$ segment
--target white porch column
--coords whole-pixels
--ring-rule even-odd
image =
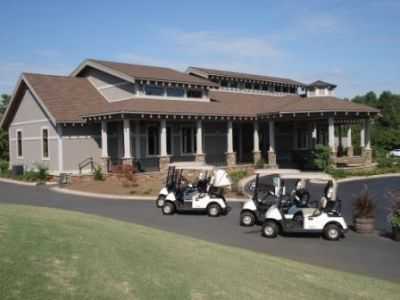
[[[236,165],[236,153],[234,152],[233,145],[233,123],[230,119],[227,124],[227,143],[226,162],[227,166],[232,166]]]
[[[204,162],[205,160],[205,155],[203,151],[203,141],[202,126],[202,122],[201,120],[197,120],[196,123],[196,153],[195,160],[200,162]]]
[[[271,167],[277,167],[277,162],[275,150],[275,125],[273,120],[270,120],[269,123],[269,142],[268,161],[268,165]]]
[[[202,155],[203,153],[202,135],[202,122],[201,120],[197,120],[196,125],[196,154],[198,155]]]
[[[132,158],[131,149],[131,133],[130,120],[128,119],[124,119],[123,122],[123,128],[124,146],[124,159],[130,159]]]
[[[259,125],[258,121],[254,121],[253,141],[253,151],[256,152],[260,152],[259,137]]]
[[[233,147],[233,125],[232,121],[228,121],[227,128],[227,151],[228,153],[232,153],[234,152]]]
[[[370,123],[368,119],[364,120],[364,127],[365,139],[364,137],[365,145],[365,149],[367,150],[371,150],[370,132]]]
[[[101,142],[102,154],[102,158],[107,158],[109,157],[108,152],[108,136],[107,127],[107,123],[106,121],[102,121],[101,124]]]
[[[135,125],[135,152],[134,154],[136,159],[140,159],[141,158],[140,139],[141,141],[140,134],[140,121],[138,120],[136,120]]]
[[[275,152],[275,130],[274,121],[270,120],[269,123],[269,152]]]
[[[168,166],[170,162],[170,157],[168,156],[167,149],[167,128],[166,121],[167,120],[163,119],[160,122],[160,150],[159,167],[161,171],[164,171],[168,169]]]
[[[166,120],[164,119],[162,119],[160,123],[160,155],[161,157],[165,157],[168,155],[167,152],[167,131]]]
[[[350,124],[347,129],[347,155],[348,157],[352,157],[354,154],[352,142],[352,128]]]
[[[253,160],[255,164],[259,164],[257,163],[260,162],[262,158],[260,148],[259,129],[259,124],[257,120],[254,121],[253,141]]]
[[[332,117],[331,116],[328,120],[328,144],[330,148],[332,153],[336,153],[335,140],[335,135],[334,118]]]

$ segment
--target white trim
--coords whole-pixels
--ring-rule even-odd
[[[19,159],[24,159],[23,154],[23,129],[19,128],[17,129],[16,130],[16,139],[15,137],[16,143],[16,158]],[[18,139],[18,135],[19,131],[21,134],[21,149],[20,149],[19,150]],[[22,155],[19,155],[19,152],[21,152]],[[22,151],[18,151],[20,150]]]
[[[101,120],[101,146],[102,158],[107,158],[109,157],[108,148],[108,122],[103,120],[102,122]]]
[[[50,151],[49,134],[49,128],[47,126],[43,126],[42,128],[41,126],[41,152],[42,160],[48,161],[49,159],[50,161]],[[47,157],[44,156],[44,147],[43,149],[44,144],[44,140],[43,131],[46,130],[47,132]]]
[[[40,136],[34,136],[32,137],[26,137],[21,140],[25,141],[40,141],[42,137]],[[55,140],[59,138],[56,136],[50,136],[49,135],[48,140]],[[17,139],[15,136],[14,138],[10,138],[10,141],[16,141]]]
[[[39,119],[37,120],[26,121],[16,122],[10,123],[10,127],[12,126],[16,126],[32,124],[47,122],[50,120],[46,119]]]
[[[131,147],[132,147],[131,142],[131,132],[130,119],[124,119],[123,122],[123,135],[124,153],[124,159],[130,159],[132,158]]]

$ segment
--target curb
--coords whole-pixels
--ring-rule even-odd
[[[52,182],[40,183],[34,182],[30,182],[18,180],[8,178],[4,178],[0,177],[0,182],[9,183],[24,186],[38,186],[42,185],[49,186],[53,186],[57,184],[57,183]]]
[[[133,196],[119,195],[111,194],[93,193],[74,190],[69,189],[67,188],[53,187],[49,190],[56,192],[66,194],[81,196],[85,197],[98,198],[109,199],[130,200],[139,200],[154,201],[156,198],[156,196],[139,196],[141,195]],[[232,198],[228,198],[227,201],[230,202],[243,202],[247,200],[248,199]]]
[[[365,176],[359,176],[347,178],[337,180],[337,183],[342,183],[356,181],[363,180],[376,179],[381,178],[400,177],[400,173],[390,173],[386,174],[375,175]]]

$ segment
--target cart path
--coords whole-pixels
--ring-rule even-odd
[[[228,216],[216,218],[212,218],[202,215],[183,215],[163,216],[152,201],[139,201],[104,199],[97,199],[57,193],[40,186],[34,187],[22,186],[6,183],[0,183],[0,203],[21,204],[63,209],[93,214],[152,227],[230,246],[235,246],[311,264],[365,275],[400,282],[400,244],[378,233],[370,236],[362,236],[350,231],[345,239],[338,242],[329,242],[317,237],[279,237],[273,240],[262,238],[260,234],[260,227],[245,228],[239,226],[240,203],[230,203],[233,208]],[[359,193],[366,184],[377,199],[377,226],[382,229],[386,226],[386,209],[390,202],[384,191],[400,187],[400,177],[389,178],[340,183],[338,195],[343,202],[343,212],[347,221],[351,224],[351,203],[356,193]]]

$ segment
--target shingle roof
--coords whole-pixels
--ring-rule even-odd
[[[163,81],[206,86],[211,86],[216,87],[218,85],[210,81],[190,75],[186,73],[182,72],[169,68],[134,64],[123,63],[90,59],[89,58],[88,62],[93,62],[104,66],[124,74],[138,80]]]
[[[253,74],[237,72],[213,69],[197,67],[189,67],[187,72],[199,72],[205,74],[207,77],[212,76],[217,76],[234,78],[238,79],[251,80],[265,82],[271,82],[287,84],[301,86],[306,86],[301,82],[286,78],[274,77],[270,76]]]
[[[176,100],[160,100],[145,98],[134,98],[127,100],[115,102],[108,102],[87,79],[71,77],[34,74],[24,74],[23,78],[33,90],[34,94],[37,95],[57,122],[61,123],[85,121],[83,117],[106,114],[123,113],[162,114],[220,116],[255,117],[260,115],[311,112],[363,112],[378,113],[379,110],[363,105],[331,97],[323,97],[303,98],[299,96],[292,95],[279,97],[273,96],[226,92],[215,90],[210,92],[211,102]]]

